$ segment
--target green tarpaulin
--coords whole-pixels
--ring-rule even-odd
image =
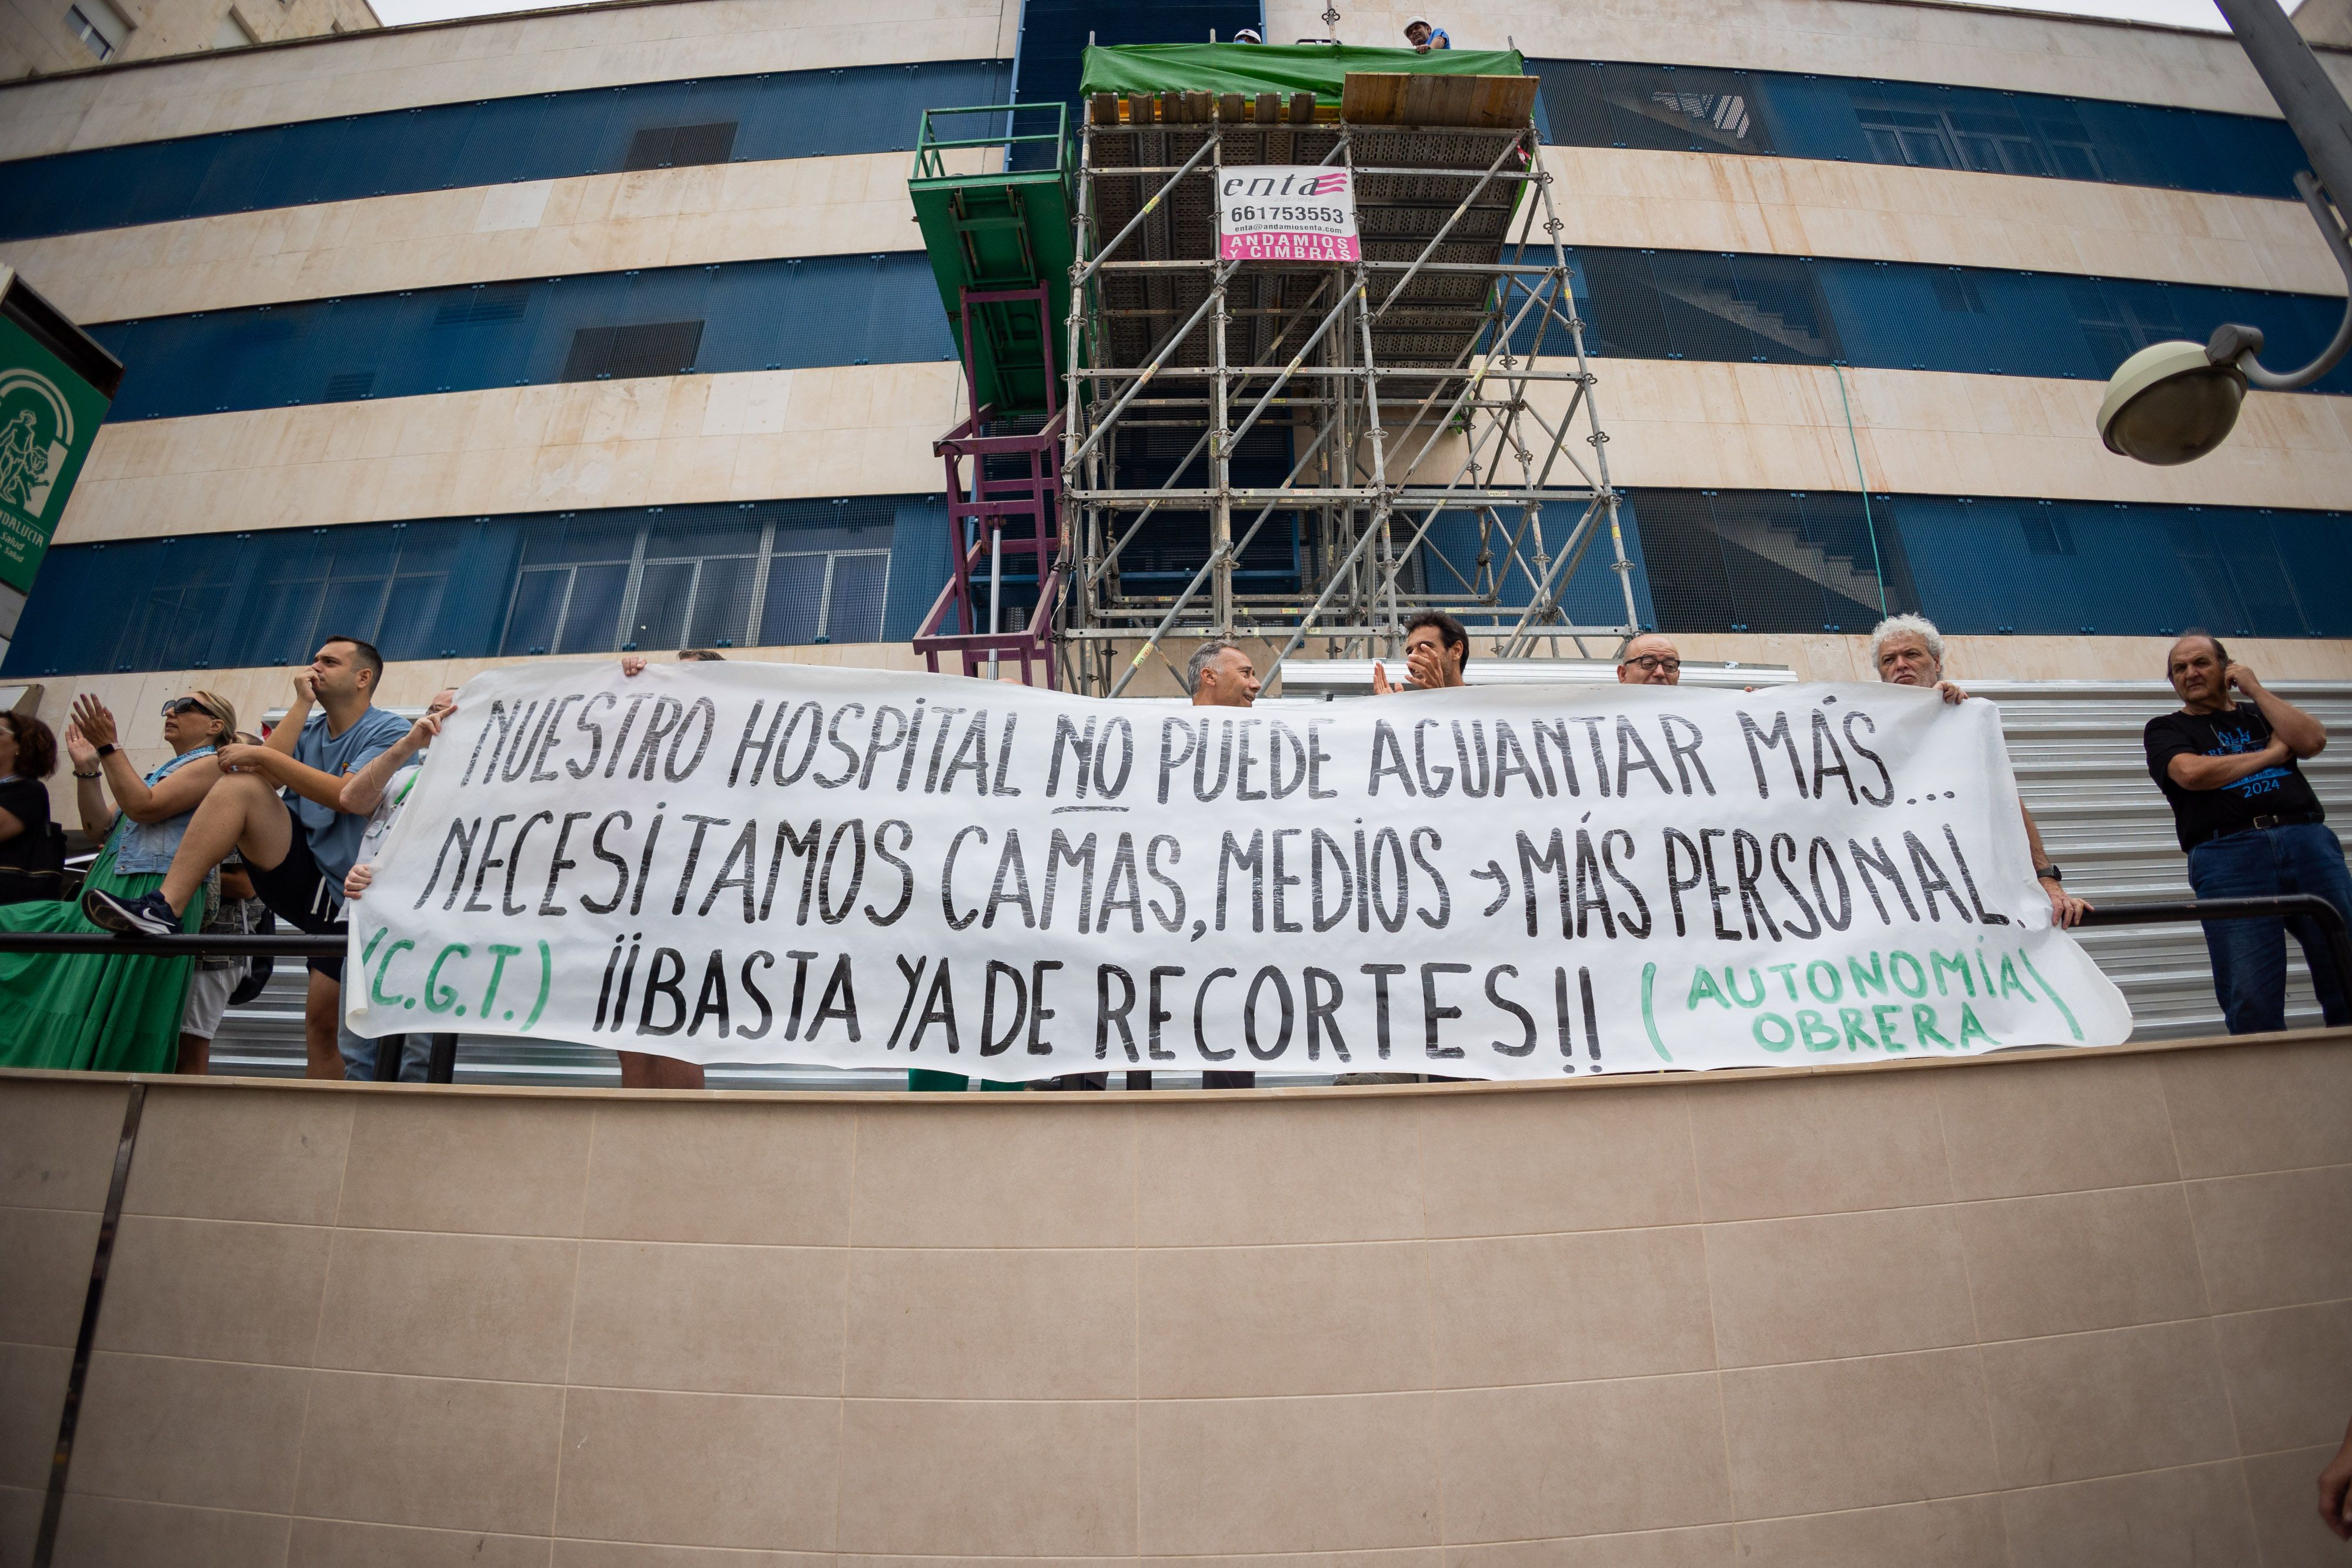
[[[1351,72],[1524,76],[1523,57],[1516,50],[1433,50],[1424,55],[1412,49],[1324,45],[1262,46],[1223,44],[1176,44],[1087,47],[1083,61],[1081,93],[1147,94],[1184,90],[1242,94],[1313,92],[1319,102],[1339,103],[1345,77]]]

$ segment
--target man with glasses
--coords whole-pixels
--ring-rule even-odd
[[[123,935],[170,935],[213,867],[237,852],[259,896],[281,917],[315,935],[343,932],[341,886],[358,853],[367,818],[346,810],[341,801],[345,780],[409,733],[409,722],[372,704],[383,665],[374,647],[355,638],[328,638],[294,682],[294,701],[264,746],[229,745],[215,753],[223,776],[195,809],[160,888],[133,901],[93,890],[83,897],[83,912],[94,924]],[[341,1079],[344,1066],[336,1044],[342,959],[312,957],[304,1019],[309,1077]]]
[[[1676,646],[1664,636],[1653,632],[1633,638],[1622,652],[1615,674],[1619,684],[1678,686],[1682,664]]]

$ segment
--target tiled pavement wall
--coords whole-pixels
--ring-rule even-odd
[[[2352,1033],[1832,1072],[1262,1095],[720,1097],[152,1082],[65,1504],[59,1564],[537,1564],[551,1568],[847,1568],[918,1559],[1280,1561],[1281,1568],[1604,1568],[2341,1563],[2313,1514],[2311,1482],[2352,1407]],[[26,1561],[127,1090],[120,1079],[0,1078],[0,1564]]]

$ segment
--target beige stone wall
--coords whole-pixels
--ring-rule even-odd
[[[118,67],[123,64],[212,50],[220,19],[233,9],[254,40],[264,43],[375,29],[381,25],[367,0],[110,0],[114,10],[133,26],[116,54],[101,68],[83,42],[66,26],[65,14],[71,0],[0,0],[0,79]]]
[[[57,542],[593,507],[937,490],[940,475],[929,444],[961,416],[961,376],[951,361],[535,386],[104,425],[61,523]],[[2230,443],[2201,463],[2168,469],[2135,464],[2105,451],[2094,427],[2101,383],[1878,370],[1848,370],[1842,401],[1835,371],[1820,367],[1600,359],[1594,362],[1612,480],[1622,486],[1855,490],[1855,446],[1873,491],[2334,509],[2352,494],[2352,400],[2306,394],[2253,394]],[[1418,474],[1444,484],[1458,468],[1460,442],[1449,436],[1432,447]]]
[[[59,308],[85,323],[411,287],[784,256],[854,254],[916,248],[905,154],[887,153],[641,172],[313,204],[8,243],[0,257],[37,282]],[[2300,204],[1966,172],[1717,154],[1586,148],[1547,149],[1565,243],[1859,258],[2037,270],[2324,294],[2342,292],[2342,276]]]
[[[121,538],[603,507],[940,491],[942,471],[929,444],[961,416],[961,373],[951,361],[498,388],[474,392],[304,406],[103,425],[56,536],[59,545]]]
[[[1611,481],[1619,486],[1856,490],[1856,450],[1871,491],[2334,509],[2352,495],[2352,399],[2326,395],[2256,393],[2248,400],[2230,442],[2200,463],[2164,469],[2135,463],[2105,451],[2095,426],[2104,382],[1858,368],[1837,371],[1829,367],[1601,358],[1591,361]],[[1459,471],[1465,442],[1450,435],[1434,444],[1413,472],[1417,481],[1446,484]],[[1409,441],[1389,440],[1391,472],[1423,450],[1430,434],[1426,423]],[[1537,384],[1531,398],[1549,421],[1568,400],[1565,383]],[[1575,457],[1591,463],[1580,439],[1571,444]],[[1573,480],[1564,462],[1556,477]]]
[[[2298,203],[1968,172],[1747,155],[1550,146],[1544,152],[1565,243],[1839,257],[2006,268],[2340,295],[2345,282],[2307,211]]]
[[[1179,1560],[1325,1568],[1395,1565],[2048,1568],[2336,1561],[2310,1499],[2352,1403],[2352,1037],[1879,1068],[1512,1086],[1179,1096],[661,1096],[161,1081],[148,1090],[62,1513],[60,1563],[642,1565]],[[0,1327],[0,1552],[17,1562],[31,1540],[127,1091],[121,1081],[0,1077],[0,1245],[12,1264]]]
[[[84,323],[414,288],[739,260],[920,249],[907,186],[910,155],[896,152],[737,163],[483,186],[289,207],[6,243],[0,255],[69,316]],[[979,154],[964,154],[961,164],[977,169]]]
[[[1441,20],[1457,48],[1517,48],[1537,57],[1668,63],[1947,83],[2276,116],[2278,109],[2228,35],[1969,5],[1899,0],[1759,0],[1729,8],[1706,0],[1599,0],[1566,6],[1545,0],[1475,0],[1446,8]],[[1413,6],[1345,7],[1338,33],[1349,44],[1396,46]],[[1276,0],[1267,12],[1270,42],[1328,35],[1318,0]],[[2352,82],[2352,54],[2330,50],[2320,57],[2338,83]]]
[[[1002,0],[870,0],[849,10],[817,0],[652,0],[583,6],[489,20],[424,25],[0,89],[0,159],[394,109],[628,83],[913,61],[1013,57],[1020,7]]]

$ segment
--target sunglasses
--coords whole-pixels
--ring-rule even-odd
[[[191,696],[167,700],[161,708],[162,716],[167,719],[192,711],[217,719],[221,716],[198,700]]]

